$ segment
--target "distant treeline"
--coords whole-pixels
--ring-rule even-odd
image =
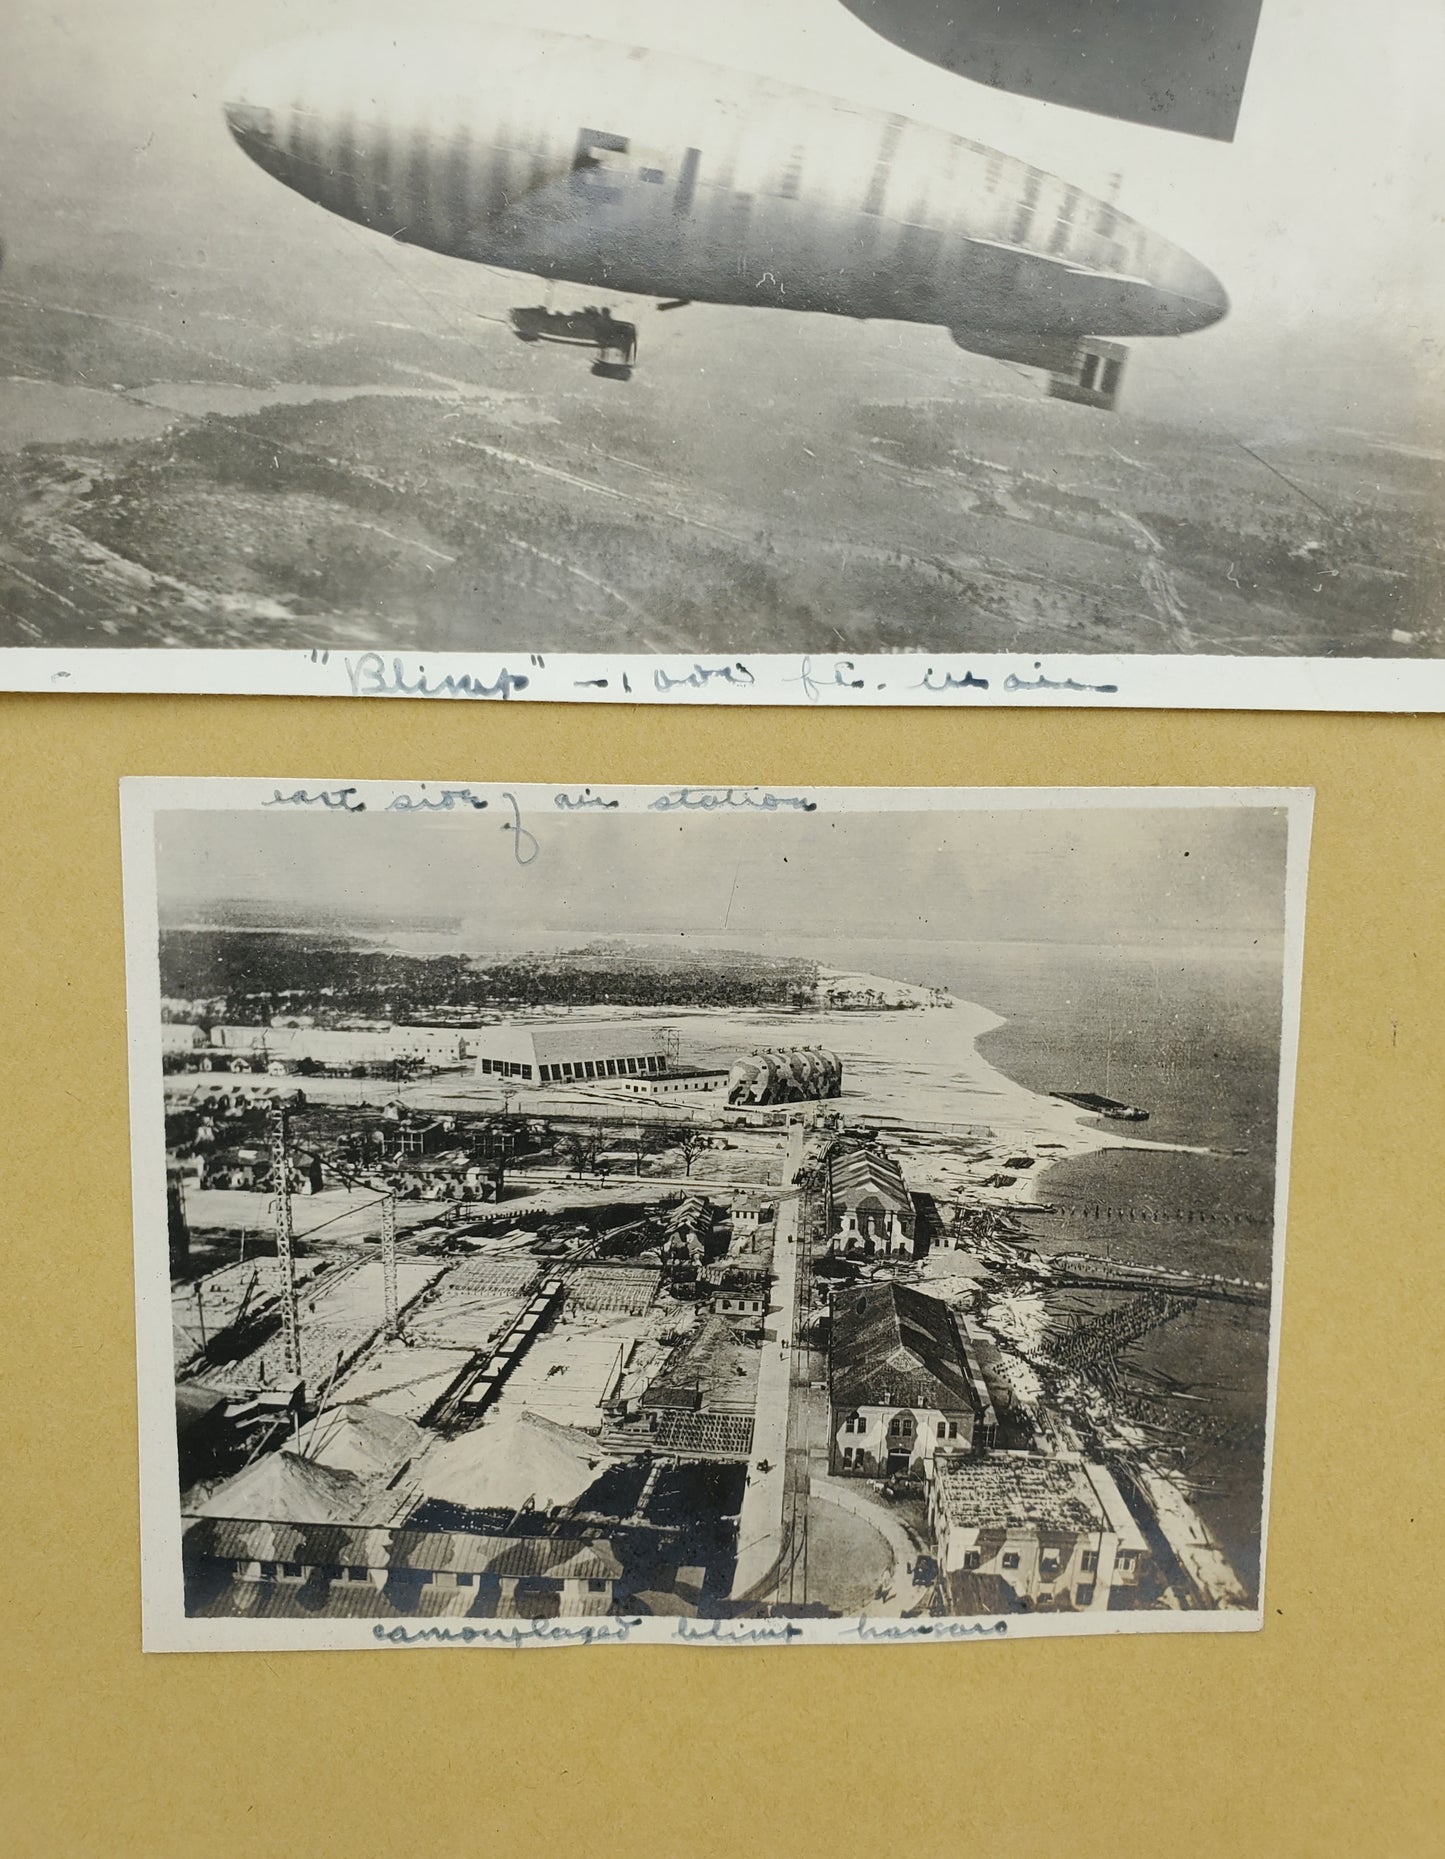
[[[618,952],[578,951],[479,963],[461,955],[411,956],[321,940],[305,933],[185,929],[160,932],[161,995],[176,1000],[224,1002],[222,1017],[236,1024],[265,1024],[275,1015],[357,1016],[405,1023],[435,1010],[576,1007],[613,1004],[643,1007],[747,1007],[811,1005],[817,982],[817,965],[801,960],[758,957],[740,963],[735,953],[715,963],[708,957],[652,956],[643,948],[620,959]]]

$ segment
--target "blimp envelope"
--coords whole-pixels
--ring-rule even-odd
[[[1226,140],[1235,135],[1263,0],[1199,0],[1183,7],[1166,0],[989,0],[841,0],[850,12],[894,44],[952,73],[1017,94],[1174,131]]]

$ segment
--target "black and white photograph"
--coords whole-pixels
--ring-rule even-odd
[[[891,702],[1081,691],[1126,702],[1416,709],[1444,704],[1445,406],[1437,322],[1445,288],[1437,93],[1445,24],[1435,0],[1400,0],[1365,20],[1351,0],[1011,0],[801,0],[677,9],[657,1],[222,0],[199,11],[173,0],[19,0],[0,72],[0,679],[50,688],[285,689],[375,695],[453,694],[741,700]]]
[[[1253,1630],[1260,1626],[1311,795],[1295,790],[556,788],[286,780],[127,780],[122,786],[132,1096],[145,1644],[154,1651],[599,1644],[920,1644],[1056,1634]]]

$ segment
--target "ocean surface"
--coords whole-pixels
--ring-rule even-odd
[[[1054,1164],[1038,1180],[1039,1211],[1024,1218],[1040,1252],[1077,1252],[1266,1281],[1271,1277],[1277,1097],[1282,1004],[1281,961],[1277,946],[1176,948],[1022,943],[856,944],[830,945],[827,962],[939,987],[992,1009],[1005,1022],[980,1040],[981,1054],[1011,1079],[1043,1094],[1062,1089],[1096,1092],[1149,1111],[1138,1138],[1207,1149],[1204,1155],[1115,1148]],[[1150,1402],[1163,1436],[1181,1442],[1172,1459],[1188,1483],[1194,1504],[1251,1594],[1258,1586],[1269,1343],[1267,1310],[1201,1301],[1193,1311],[1134,1343],[1125,1360],[1124,1388]],[[1051,1317],[1064,1326],[1120,1301],[1112,1296],[1069,1293],[1050,1296]]]

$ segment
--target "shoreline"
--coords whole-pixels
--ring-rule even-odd
[[[843,1115],[893,1134],[937,1169],[949,1143],[987,1141],[994,1151],[1028,1153],[1030,1161],[1011,1184],[987,1189],[992,1204],[1025,1208],[1040,1201],[1040,1186],[1053,1165],[1109,1150],[1210,1155],[1209,1147],[1150,1140],[1112,1130],[1076,1106],[1025,1085],[994,1064],[979,1047],[984,1036],[1009,1022],[991,1009],[948,992],[856,971],[820,969],[820,979],[861,984],[888,998],[918,1003],[907,1006],[723,1009],[646,1010],[704,1037],[745,1049],[746,1039],[722,1039],[720,1029],[768,1036],[764,1043],[820,1045],[839,1054],[845,1068],[842,1095],[825,1102]],[[958,1155],[941,1170],[949,1186],[980,1188],[979,1169],[1007,1172],[994,1154],[966,1166]],[[574,1009],[574,1016],[620,1017],[638,1010],[607,1008]]]
[[[1012,1206],[1022,1214],[1042,1200],[1041,1186],[1055,1165],[1119,1151],[1207,1156],[1219,1154],[1208,1146],[1140,1140],[1103,1127],[1074,1105],[1044,1095],[1010,1077],[978,1048],[988,1034],[1009,1024],[1008,1018],[949,994],[953,1013],[963,1013],[968,1046],[968,1067],[977,1084],[995,1078],[1041,1107],[1049,1125],[1067,1130],[1068,1147],[1040,1149],[1037,1131],[1031,1132],[1035,1161],[1011,1188],[990,1190],[994,1204]],[[1211,1605],[1231,1609],[1251,1606],[1248,1583],[1236,1572],[1233,1556],[1209,1518],[1213,1506],[1199,1504],[1184,1475],[1158,1457],[1142,1434],[1120,1415],[1113,1415],[1112,1423],[1136,1456],[1137,1471],[1159,1527],[1196,1590]],[[887,1016],[914,1023],[928,1009]],[[994,1135],[1003,1136],[1006,1130],[995,1125]]]
[[[676,1031],[685,1050],[692,1044],[713,1062],[769,1047],[818,1046],[838,1053],[844,1068],[842,1094],[821,1104],[896,1141],[929,1178],[917,1181],[921,1188],[986,1194],[991,1205],[1024,1211],[1041,1200],[1041,1187],[1053,1165],[1113,1150],[1209,1155],[1207,1147],[1152,1141],[1109,1128],[1093,1114],[1014,1079],[984,1055],[979,1042],[1009,1022],[991,1009],[951,993],[856,970],[819,968],[820,982],[873,991],[880,1005],[746,1008],[600,1005],[559,1009],[525,1009],[507,1016],[521,1024],[560,1019],[570,1023],[659,1022]],[[322,1103],[381,1093],[429,1110],[464,1110],[505,1092],[467,1070],[382,1087],[372,1081],[290,1080]],[[521,1105],[537,1097],[539,1114],[563,1097],[592,1110],[634,1102],[594,1087],[574,1092],[544,1087],[511,1093]],[[170,1093],[192,1087],[190,1073],[165,1079]],[[723,1105],[698,1099],[691,1110],[721,1110]],[[252,1084],[284,1085],[257,1077]]]

